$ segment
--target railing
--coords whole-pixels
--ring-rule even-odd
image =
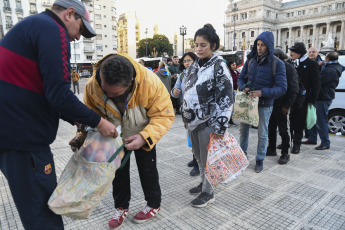
[[[7,6],[4,6],[3,9],[5,11],[11,11],[11,7]]]
[[[16,12],[19,13],[23,13],[23,9],[21,8],[16,8]]]
[[[6,29],[9,29],[13,27],[13,24],[11,23],[7,24],[6,25]]]
[[[30,10],[30,14],[37,14],[37,10]]]
[[[84,47],[84,52],[91,53],[95,52],[95,49],[85,48]]]
[[[86,42],[93,42],[95,40],[91,38],[83,38],[83,41]]]

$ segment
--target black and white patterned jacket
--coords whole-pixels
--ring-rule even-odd
[[[233,84],[231,75],[229,70],[225,63],[218,56],[214,55],[210,60],[201,67],[200,68],[196,60],[188,69],[185,79],[185,92],[183,100],[182,111],[183,120],[188,128],[192,131],[196,129],[201,129],[205,127],[214,127],[214,133],[222,135],[226,132],[231,114],[234,101],[233,90]]]

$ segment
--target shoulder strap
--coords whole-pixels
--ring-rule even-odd
[[[273,55],[272,66],[272,73],[275,78],[277,68],[278,60],[278,58],[277,57]]]

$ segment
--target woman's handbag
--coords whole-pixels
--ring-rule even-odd
[[[234,137],[226,131],[226,132],[222,138],[217,139],[214,137],[214,133],[210,133],[210,142],[208,146],[208,153],[205,172],[206,177],[210,183],[214,188],[220,183],[227,183],[238,177],[246,168],[249,164],[248,160],[245,154],[239,145]]]
[[[88,131],[86,139],[82,147],[70,159],[61,175],[57,186],[50,198],[48,202],[49,207],[54,213],[77,219],[85,219],[89,217],[93,209],[98,206],[101,200],[111,186],[116,170],[122,167],[126,162],[130,155],[130,151],[125,154],[124,149],[125,143],[122,143],[121,137],[115,138],[105,137],[101,136],[98,132]]]
[[[246,92],[238,91],[237,90],[235,98],[234,107],[233,119],[238,121],[241,122],[257,127],[259,122],[259,118],[258,107],[259,97],[257,97],[251,98]]]
[[[306,119],[306,125],[307,129],[311,129],[316,123],[317,118],[316,111],[316,110],[313,104],[308,103],[308,107]]]

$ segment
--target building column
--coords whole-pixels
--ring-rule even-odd
[[[326,35],[326,40],[327,40],[330,28],[330,22],[327,22]]]
[[[289,34],[288,43],[288,47],[291,47],[292,45],[292,27],[289,27]]]
[[[278,33],[277,38],[278,36],[277,41],[277,46],[283,47],[281,45],[281,29],[278,29]]]
[[[344,38],[345,28],[344,30],[345,24],[345,20],[342,20],[341,29],[339,43],[339,49],[341,50],[345,49],[345,45],[343,44],[344,42]]]
[[[300,28],[301,32],[300,36],[301,42],[303,42],[304,36],[303,37],[304,30],[304,26],[303,25],[300,27],[301,29]]]
[[[312,43],[312,47],[317,47],[316,42],[316,33],[317,35],[316,30],[316,24],[313,24],[313,28]]]

